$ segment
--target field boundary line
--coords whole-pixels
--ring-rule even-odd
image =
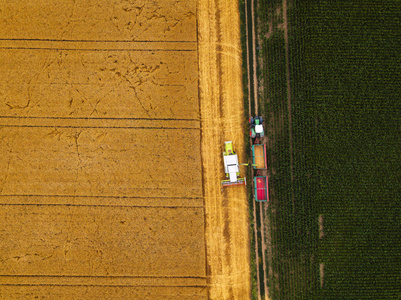
[[[174,121],[201,121],[200,119],[196,119],[176,118],[146,118],[142,117],[134,118],[109,117],[62,117],[42,116],[0,116],[0,118],[21,119],[60,119],[65,120],[63,119],[74,120],[148,120],[157,121],[161,120]]]
[[[145,196],[121,197],[115,196],[111,197],[103,196],[89,196],[37,195],[0,195],[0,207],[13,206],[31,206],[42,207],[49,206],[57,207],[55,206],[85,207],[132,208],[154,208],[189,209],[204,209],[202,197],[181,197]]]
[[[0,286],[52,286],[79,287],[144,287],[165,288],[170,288],[174,287],[183,288],[198,288],[202,289],[207,288],[207,285],[168,285],[164,286],[160,285],[123,285],[125,284],[114,285],[86,284],[0,284]]]
[[[166,206],[168,205],[116,205],[88,204],[67,204],[69,203],[64,204],[44,203],[36,203],[38,204],[30,203],[0,203],[0,206],[61,206],[82,207],[90,206],[93,207],[116,207],[137,208],[175,208],[173,209],[181,208],[185,209],[190,208],[200,208],[204,209],[203,205],[196,206],[174,205]]]
[[[0,274],[0,277],[37,277],[45,277],[66,278],[95,278],[93,277],[100,278],[170,278],[174,279],[177,278],[179,279],[184,278],[205,279],[208,277],[206,276],[183,276],[161,275],[30,275],[22,274],[16,275],[4,274]]]
[[[78,51],[107,52],[118,51],[129,52],[133,52],[137,51],[144,52],[151,52],[158,51],[163,52],[161,51],[170,52],[197,52],[197,50],[175,49],[121,49],[110,49],[112,48],[106,49],[90,49],[78,48],[74,49],[64,48],[60,48],[40,47],[0,47],[0,50],[39,50],[60,51]]]
[[[168,199],[201,199],[204,197],[183,197],[161,196],[154,196],[150,197],[146,196],[124,196],[102,195],[59,195],[57,194],[53,195],[31,194],[0,194],[0,197],[60,197],[89,198],[101,198],[122,199],[134,199],[138,198],[147,199],[153,199],[157,198]],[[148,188],[144,188],[142,189],[146,189]]]
[[[86,118],[42,117],[12,118],[0,116],[0,126],[7,127],[48,127],[71,128],[126,128],[149,129],[200,129],[200,120],[168,119],[160,119],[156,120],[140,118],[137,119],[133,118],[114,118],[110,119],[106,118],[100,118],[94,119],[90,118]]]
[[[84,286],[103,286],[126,287],[192,287],[207,288],[207,280],[206,276],[195,276],[149,275],[139,276],[141,275],[123,275],[119,276],[99,275],[89,276],[91,275],[9,275],[0,275],[0,286]]]
[[[181,42],[177,41],[173,42],[167,41],[145,41],[141,42],[133,41],[118,42],[114,41],[102,41],[54,40],[4,39],[0,39],[0,49],[30,49],[37,50],[35,49],[52,50],[69,50],[92,51],[197,51],[197,42]]]
[[[132,126],[77,126],[79,125],[73,126],[51,125],[4,125],[0,124],[0,127],[7,127],[14,128],[12,127],[23,128],[73,128],[77,128],[98,129],[103,129],[101,128],[108,129],[156,129],[161,130],[159,129],[174,130],[200,130],[200,128],[194,127],[154,127]]]
[[[119,43],[154,43],[152,42],[159,43],[197,43],[197,41],[181,41],[159,40],[134,40],[136,41],[128,40],[96,40],[74,39],[50,39],[30,38],[0,38],[0,41],[34,41],[55,42],[81,42],[102,43],[110,43],[114,42]]]

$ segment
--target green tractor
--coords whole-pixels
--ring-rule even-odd
[[[250,137],[253,138],[260,138],[264,136],[263,119],[261,116],[257,116],[253,117],[250,117],[249,121],[250,127]]]

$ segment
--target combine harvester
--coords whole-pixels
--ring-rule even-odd
[[[221,181],[222,187],[226,186],[239,185],[246,185],[246,179],[245,177],[241,178],[238,176],[240,175],[239,168],[238,157],[236,153],[234,152],[232,142],[230,141],[226,141],[224,150],[223,154],[225,174],[227,179]]]

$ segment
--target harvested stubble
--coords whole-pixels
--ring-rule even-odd
[[[130,299],[174,300],[204,300],[208,299],[207,290],[203,287],[159,287],[147,286],[143,287],[131,286],[106,287],[102,286],[22,286],[13,287],[7,286],[1,291],[0,295],[4,297],[4,299],[36,299],[35,296],[39,294],[39,299],[47,299],[51,300],[55,298],[48,297],[49,293],[58,299],[84,299],[88,300],[109,299],[123,300]]]
[[[118,41],[131,41],[135,40],[152,41],[196,41],[196,1],[192,0],[181,1],[171,0],[162,0],[152,1],[144,0],[134,1],[118,0],[114,1],[100,0],[71,1],[33,0],[23,0],[19,1],[3,1],[0,22],[1,34],[2,38],[17,39],[71,40]]]
[[[1,232],[0,259],[0,298],[91,299],[207,299],[204,236],[204,219],[200,149],[200,122],[197,79],[198,75],[196,32],[196,1],[115,1],[33,1],[5,2],[0,12],[0,107],[0,217]]]
[[[165,197],[201,197],[201,173],[196,171],[200,169],[200,156],[194,151],[200,147],[199,129],[177,129],[109,128],[93,128],[33,127],[25,127],[25,125],[14,125],[0,129],[3,153],[0,157],[0,166],[4,171],[0,176],[2,194],[9,195],[87,196]]]
[[[186,277],[204,277],[203,233],[203,208],[149,207],[115,207],[108,209],[102,206],[66,206],[19,205],[8,207],[0,211],[2,222],[1,239],[8,242],[1,244],[2,264],[0,275],[75,276],[89,276]]]
[[[63,43],[56,45],[49,43],[49,48],[41,42],[34,42],[32,46],[41,47],[35,50],[24,48],[18,43],[8,41],[7,45],[20,48],[0,51],[0,71],[3,75],[0,79],[1,95],[0,112],[1,116],[11,116],[87,118],[105,117],[110,118],[154,118],[199,119],[199,108],[197,86],[197,51],[175,51],[178,45],[166,45],[173,51],[139,51],[115,48],[107,51],[97,51],[94,45],[84,45],[90,49],[79,50],[80,45]],[[150,49],[158,46],[152,44]],[[56,46],[65,47],[65,49],[60,49]],[[0,42],[0,46],[7,42]]]

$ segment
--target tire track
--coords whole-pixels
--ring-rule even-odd
[[[249,101],[249,117],[253,116],[252,111],[252,104],[254,104],[254,115],[259,115],[258,98],[257,58],[256,51],[257,38],[256,35],[255,7],[254,0],[245,0],[246,31],[247,55],[248,85],[250,98]],[[264,229],[269,230],[265,223],[263,211],[263,204],[259,202],[259,207],[257,207],[257,203],[254,202],[252,207],[255,224],[254,231],[255,229],[255,250],[257,269],[257,281],[258,299],[269,299],[269,289],[267,284],[268,270],[266,263],[265,251],[268,250],[265,241],[266,236]],[[259,267],[259,261],[262,261],[262,273]],[[260,223],[260,233],[258,230],[258,220]],[[259,240],[261,241],[261,245],[259,245]],[[260,258],[259,253],[263,256]],[[251,180],[253,183],[253,175]],[[252,99],[252,94],[253,96],[253,102]]]

